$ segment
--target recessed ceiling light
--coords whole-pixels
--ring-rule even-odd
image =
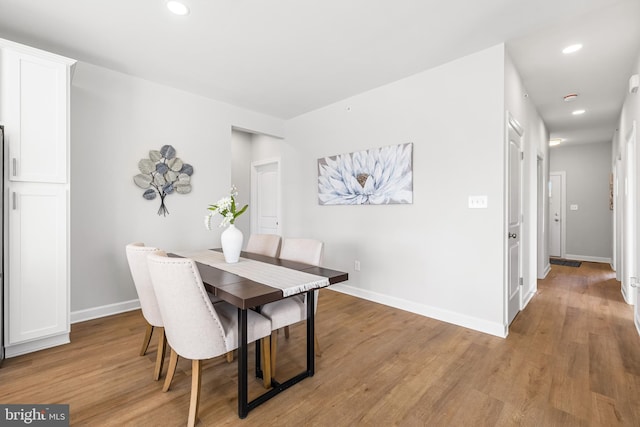
[[[571,93],[564,96],[563,98],[565,102],[569,102],[575,100],[578,96],[579,95],[575,93]]]
[[[574,53],[578,51],[583,47],[582,44],[574,44],[564,48],[561,53],[568,54]]]
[[[166,3],[168,9],[173,13],[177,15],[181,15],[181,16],[189,14],[189,9],[185,4],[178,1],[172,0]]]
[[[556,146],[560,144],[560,143],[564,141],[564,139],[562,138],[554,138],[549,140],[549,146]]]
[[[574,115],[581,115],[585,113],[587,111],[583,109],[578,109],[580,110],[576,110],[571,113]]]

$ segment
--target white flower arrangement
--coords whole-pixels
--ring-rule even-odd
[[[238,194],[236,187],[232,186],[230,191],[230,195],[222,198],[215,204],[208,207],[208,210],[212,211],[205,216],[204,221],[205,226],[208,230],[212,230],[211,222],[214,215],[218,213],[224,218],[218,227],[224,227],[230,224],[234,224],[236,218],[246,211],[248,207],[248,204],[243,207],[239,210],[236,210],[236,204],[235,199]]]

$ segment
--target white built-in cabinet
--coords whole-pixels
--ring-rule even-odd
[[[0,39],[0,124],[4,125],[5,143],[4,152],[4,262],[5,338],[6,356],[10,357],[69,342],[70,321],[69,272],[69,139],[70,83],[74,60]]]

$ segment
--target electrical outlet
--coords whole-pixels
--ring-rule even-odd
[[[360,261],[356,260],[354,262],[354,270],[356,271],[360,271]]]

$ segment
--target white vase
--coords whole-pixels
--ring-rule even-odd
[[[221,243],[225,259],[227,263],[234,263],[238,262],[243,242],[243,233],[232,224],[231,224],[221,233]]]

